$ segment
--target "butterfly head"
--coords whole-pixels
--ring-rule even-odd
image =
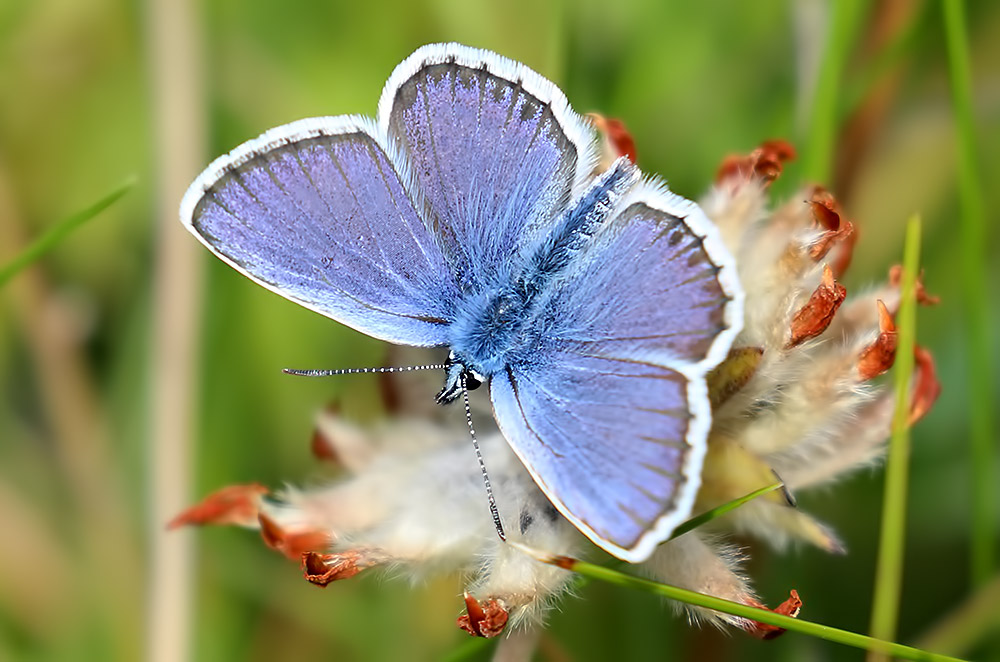
[[[438,404],[448,404],[456,399],[461,395],[463,388],[470,390],[476,390],[486,381],[486,377],[463,363],[456,355],[455,352],[451,352],[445,366],[445,383],[442,389],[437,395],[435,399]]]

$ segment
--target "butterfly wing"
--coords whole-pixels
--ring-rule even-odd
[[[216,160],[189,188],[181,205],[181,218],[186,227],[219,257],[256,282],[304,306],[372,336],[395,343],[423,346],[442,345],[458,293],[453,275],[434,236],[424,222],[400,174],[405,167],[370,120],[345,116],[304,120],[273,129]]]
[[[444,252],[464,289],[473,290],[490,281],[490,276],[507,267],[518,253],[538,243],[567,202],[587,184],[594,162],[592,130],[571,110],[560,89],[525,66],[492,53],[454,44],[436,44],[422,47],[396,68],[386,85],[379,104],[379,123],[386,135],[397,142],[411,165],[414,181],[424,197],[429,219],[439,236]]]
[[[509,442],[553,504],[594,542],[616,556],[632,562],[642,561],[689,515],[697,491],[711,415],[704,375],[724,358],[742,320],[742,296],[730,258],[709,222],[695,205],[648,184],[640,184],[617,206],[618,212],[595,236],[560,282],[539,305],[534,324],[538,332],[526,352],[492,380],[491,389],[496,418]]]

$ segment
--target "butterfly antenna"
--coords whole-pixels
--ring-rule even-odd
[[[390,367],[358,368],[327,370],[315,369],[308,369],[302,370],[298,369],[284,368],[282,372],[289,375],[313,377],[322,377],[340,375],[378,373],[386,373],[405,372],[425,370],[442,370],[448,367],[444,364],[431,364],[429,365]]]
[[[489,507],[498,536],[501,540],[506,541],[506,538],[496,504],[490,481],[474,429],[468,391],[466,384],[466,375],[463,373],[461,377],[462,390],[467,422],[476,456],[481,470],[489,504]]]

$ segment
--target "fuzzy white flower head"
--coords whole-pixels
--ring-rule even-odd
[[[736,259],[746,295],[744,328],[728,357],[709,377],[714,418],[695,513],[706,511],[780,479],[793,491],[824,483],[880,459],[890,429],[891,396],[868,381],[891,366],[896,346],[892,314],[899,302],[897,269],[884,286],[850,299],[836,279],[847,267],[856,234],[831,195],[815,186],[773,210],[768,209],[767,189],[793,151],[786,144],[772,141],[746,157],[728,159],[701,204]],[[392,566],[418,577],[443,571],[467,576],[465,613],[457,623],[470,634],[488,637],[517,628],[540,626],[549,607],[570,586],[571,572],[538,562],[497,537],[482,494],[482,480],[461,421],[449,425],[426,416],[397,419],[375,427],[361,427],[325,411],[319,416],[313,452],[340,465],[345,476],[324,488],[286,489],[269,496],[260,485],[227,487],[181,515],[171,524],[224,523],[260,529],[266,543],[301,563],[306,579],[322,587],[372,568]],[[743,553],[724,541],[730,532],[749,534],[779,548],[798,539],[835,553],[844,551],[831,529],[793,506],[787,494],[771,493],[660,546],[637,570],[655,580],[749,605],[762,606],[740,568]],[[495,428],[480,440],[508,540],[556,555],[583,556],[596,550],[548,501]],[[912,393],[912,418],[919,418],[932,405],[938,389],[930,356],[919,349]],[[634,157],[634,146],[621,124],[591,115],[594,125],[604,133],[605,162],[624,154]],[[737,627],[764,638],[781,631],[753,621],[688,606],[691,618]],[[395,388],[404,400],[396,408],[411,414],[427,409],[406,399],[433,387]],[[779,611],[795,614],[800,603],[795,592]]]

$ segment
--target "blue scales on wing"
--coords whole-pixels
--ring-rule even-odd
[[[391,342],[422,346],[443,345],[458,294],[452,272],[403,184],[396,166],[364,122],[334,117],[330,120],[307,120],[284,127],[240,148],[244,153],[221,158],[221,165],[205,171],[201,197],[190,209],[190,227],[206,245],[240,271],[279,294],[370,335]]]
[[[640,184],[618,204],[615,214],[593,236],[560,277],[559,288],[547,288],[532,310],[534,336],[521,356],[511,358],[505,371],[493,377],[491,388],[496,417],[507,439],[555,506],[598,544],[627,561],[643,560],[689,513],[696,493],[711,413],[703,376],[720,360],[735,330],[732,320],[733,286],[711,255],[715,252],[699,234],[707,222],[684,215],[697,208],[647,184]]]
[[[400,66],[388,84],[379,108],[380,120],[390,138],[397,140],[411,167],[416,186],[423,194],[428,216],[464,292],[474,292],[493,285],[521,254],[543,238],[589,169],[590,132],[569,110],[561,91],[525,67],[494,56],[477,61],[477,50],[460,48],[447,57],[424,58],[418,54]]]

